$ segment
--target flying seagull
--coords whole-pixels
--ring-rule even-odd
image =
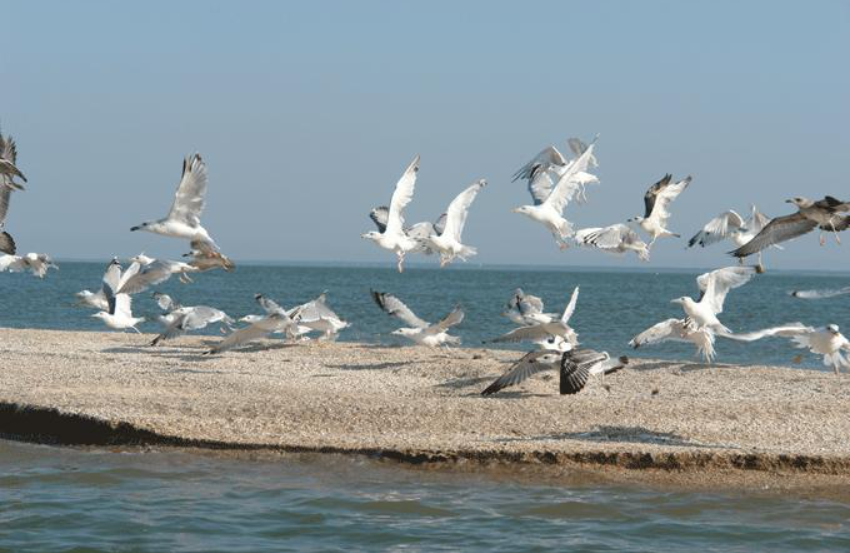
[[[231,329],[235,321],[224,312],[208,306],[194,306],[186,307],[176,304],[169,296],[162,294],[157,297],[158,304],[162,299],[160,306],[165,305],[170,308],[167,314],[159,318],[165,329],[154,338],[150,345],[156,346],[165,340],[174,338],[193,330],[200,330],[213,323],[221,323],[222,330]]]
[[[253,341],[266,337],[276,332],[285,332],[286,328],[295,324],[286,314],[276,313],[276,314],[261,318],[247,327],[235,331],[223,339],[204,354],[215,354],[241,346]]]
[[[336,340],[340,331],[351,325],[347,322],[342,320],[327,304],[326,297],[326,293],[323,293],[315,299],[299,306],[294,310],[293,321],[300,327],[305,327],[311,331],[317,331],[322,333],[320,339],[330,341]]]
[[[777,336],[791,339],[792,343],[798,348],[807,349],[814,354],[823,355],[823,362],[825,366],[831,366],[836,374],[840,374],[841,366],[850,368],[850,361],[843,353],[850,353],[850,342],[841,333],[838,325],[830,324],[822,328],[813,328],[797,323],[760,330],[755,332],[740,334],[722,334],[724,338],[740,341],[750,342],[767,337]]]
[[[521,178],[528,180],[530,190],[534,204],[517,207],[513,210],[543,224],[552,234],[561,249],[568,247],[568,239],[574,234],[573,225],[563,217],[563,211],[569,202],[583,197],[584,186],[589,182],[596,182],[595,178],[585,172],[596,161],[593,152],[595,142],[587,146],[579,142],[583,149],[576,152],[576,158],[568,163],[554,147],[547,148],[533,160],[515,173],[514,180]],[[553,184],[553,173],[557,178]]]
[[[379,231],[370,231],[361,235],[362,238],[372,240],[381,248],[395,252],[398,260],[397,264],[399,272],[403,272],[403,264],[406,253],[413,251],[420,247],[420,242],[408,235],[404,228],[404,209],[409,204],[413,197],[416,179],[419,168],[420,157],[417,155],[409,165],[395,187],[389,207],[386,213],[386,224],[381,224],[373,214],[373,219],[379,227]]]
[[[720,323],[716,315],[722,314],[725,299],[729,291],[744,285],[758,273],[754,267],[737,266],[724,268],[700,275],[697,279],[698,286],[701,293],[699,300],[695,301],[691,298],[686,296],[672,300],[672,303],[680,304],[688,318],[691,329],[698,330],[707,328],[714,332],[732,333],[729,329]]]
[[[649,247],[640,238],[636,232],[624,224],[616,224],[602,228],[585,228],[576,232],[575,239],[579,245],[591,247],[610,253],[621,255],[629,251],[634,251],[641,261],[648,261],[650,253]]]
[[[134,263],[138,263],[141,267],[132,277],[122,284],[121,292],[129,294],[137,294],[166,281],[174,274],[179,274],[181,282],[191,281],[185,273],[198,271],[198,269],[184,262],[155,259],[140,253],[130,260]]]
[[[670,217],[669,206],[688,186],[692,180],[692,176],[687,176],[683,180],[673,183],[671,174],[666,174],[663,178],[651,186],[644,196],[645,212],[643,217],[638,216],[627,221],[637,223],[651,238],[648,248],[652,247],[657,239],[663,237],[677,237],[681,236],[667,229],[667,224]]]
[[[5,231],[5,223],[9,207],[12,190],[23,190],[22,186],[13,180],[14,173],[10,174],[0,171],[0,251],[13,256],[16,252],[16,245],[11,235]],[[13,167],[17,156],[15,141],[10,137],[4,137],[0,132],[0,163],[6,162]]]
[[[543,312],[544,306],[542,299],[537,296],[524,293],[522,289],[517,288],[514,292],[505,309],[502,314],[517,325],[524,326],[529,326],[554,320],[558,317],[556,314]]]
[[[395,330],[391,334],[405,337],[420,345],[432,347],[460,344],[460,338],[447,334],[450,328],[461,323],[464,317],[464,311],[457,306],[439,322],[431,324],[415,315],[403,302],[393,295],[372,290],[371,295],[378,306],[387,314],[399,319],[409,326]]]
[[[468,187],[455,198],[447,208],[444,228],[438,232],[436,227],[426,239],[426,244],[440,256],[440,266],[443,267],[456,258],[466,261],[470,257],[477,254],[477,249],[461,244],[461,237],[466,221],[469,209],[480,190],[486,186],[486,180],[480,179]]]
[[[715,357],[715,333],[709,328],[693,328],[686,319],[669,318],[654,325],[634,337],[628,344],[635,349],[667,341],[688,342],[695,345],[697,356],[702,356],[706,363],[711,363]]]
[[[734,257],[743,258],[761,251],[769,247],[801,236],[819,228],[821,232],[821,246],[824,243],[823,231],[829,231],[833,233],[837,243],[840,243],[838,232],[850,229],[850,216],[842,216],[841,213],[850,212],[850,202],[843,202],[827,195],[823,200],[815,201],[802,197],[796,197],[786,201],[795,205],[798,209],[797,213],[776,218],[772,220],[750,241],[730,253]]]
[[[139,270],[139,265],[135,262],[123,274],[118,259],[113,259],[108,266],[103,278],[103,286],[102,290],[108,306],[108,310],[102,310],[91,316],[101,319],[107,327],[118,330],[126,330],[131,328],[137,332],[141,332],[135,326],[144,321],[144,318],[133,317],[131,308],[132,300],[129,294],[120,292],[122,285]]]
[[[798,290],[791,293],[792,296],[802,299],[826,299],[842,295],[850,294],[850,287],[844,287],[844,288],[829,290]]]
[[[571,350],[578,345],[577,333],[568,323],[575,311],[580,288],[577,285],[572,294],[570,300],[561,316],[546,314],[542,314],[542,302],[540,302],[540,312],[529,313],[524,319],[531,323],[514,329],[507,333],[490,341],[492,343],[513,343],[525,341],[533,342],[543,349],[561,352]]]
[[[92,292],[86,289],[75,294],[78,306],[92,308],[102,311],[108,311],[109,307],[105,295],[101,289],[96,292]]]
[[[759,211],[755,205],[751,205],[750,216],[746,220],[734,210],[725,211],[710,221],[688,241],[688,248],[696,246],[705,247],[728,239],[739,247],[749,242],[770,222],[770,218]]]
[[[588,349],[578,349],[573,351],[563,352],[540,350],[529,352],[513,365],[506,372],[483,391],[482,395],[491,395],[511,386],[517,385],[534,375],[544,371],[559,369],[560,373],[559,391],[561,395],[576,394],[584,388],[590,376],[600,374],[604,375],[615,372],[625,367],[629,362],[629,358],[624,356],[617,359],[611,359],[607,352],[599,352]]]
[[[47,254],[40,254],[31,252],[22,256],[12,255],[0,255],[0,272],[6,271],[13,272],[22,272],[28,270],[36,277],[43,279],[51,268],[58,270],[58,267]]]
[[[129,229],[133,231],[142,230],[170,237],[185,239],[189,241],[205,245],[218,252],[218,248],[206,229],[201,225],[200,218],[205,205],[205,198],[207,190],[207,172],[206,165],[198,153],[192,156],[184,158],[182,176],[177,188],[172,206],[166,217],[155,221],[144,222]]]
[[[0,132],[0,183],[4,187],[23,191],[24,187],[14,181],[14,177],[18,177],[25,182],[27,182],[26,178],[16,166],[17,158],[17,151],[14,139],[10,136],[4,136]]]
[[[210,244],[201,240],[196,240],[191,243],[191,250],[188,254],[183,254],[183,257],[191,257],[191,260],[187,263],[198,271],[202,272],[218,268],[221,268],[228,272],[232,272],[236,265],[225,255]]]

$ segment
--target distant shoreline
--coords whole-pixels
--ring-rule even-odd
[[[478,393],[517,357],[517,352],[479,349],[440,351],[349,343],[288,345],[272,342],[215,357],[199,356],[208,338],[185,338],[158,349],[143,346],[149,337],[127,334],[1,329],[5,363],[0,375],[0,437],[53,444],[126,446],[141,445],[190,447],[235,452],[358,454],[421,466],[539,467],[556,470],[591,470],[617,478],[678,481],[694,484],[723,481],[751,485],[838,482],[850,475],[850,419],[850,376],[773,367],[720,366],[712,370],[682,362],[635,360],[631,368],[591,384],[577,396],[558,396],[556,375],[541,375],[491,398]]]

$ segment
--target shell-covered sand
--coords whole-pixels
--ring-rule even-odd
[[[309,343],[289,345],[275,339],[216,356],[199,355],[216,337],[186,337],[158,348],[147,347],[152,336],[129,334],[0,329],[0,433],[30,439],[71,443],[167,443],[257,450],[354,452],[419,462],[468,459],[508,463],[574,464],[687,471],[752,469],[778,473],[850,475],[850,376],[788,368],[757,366],[719,366],[712,370],[689,363],[634,360],[628,369],[592,382],[576,396],[559,396],[557,373],[538,375],[520,386],[487,398],[478,394],[522,352],[475,349],[432,350],[345,343]]]

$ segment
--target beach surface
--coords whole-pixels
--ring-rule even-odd
[[[291,345],[274,339],[216,356],[200,355],[217,337],[185,337],[156,348],[148,347],[151,335],[4,329],[0,331],[0,435],[49,443],[110,445],[153,444],[258,451],[359,453],[422,464],[442,462],[557,465],[695,473],[714,471],[845,476],[850,473],[850,376],[791,368],[720,365],[711,370],[694,363],[634,359],[627,370],[591,381],[579,395],[559,396],[557,373],[540,375],[489,398],[479,392],[521,356],[522,352],[468,348],[448,350],[345,343],[306,343]]]

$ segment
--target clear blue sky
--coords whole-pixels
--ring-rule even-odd
[[[671,228],[687,236],[724,209],[746,210],[751,201],[772,216],[789,212],[784,200],[797,194],[850,196],[850,2],[751,1],[547,2],[134,2],[3,1],[3,45],[0,57],[0,125],[19,140],[19,164],[30,180],[28,191],[15,195],[7,226],[23,251],[45,251],[59,258],[101,258],[145,252],[172,257],[185,249],[178,241],[128,230],[131,225],[166,214],[184,155],[199,150],[209,164],[210,186],[204,224],[234,259],[380,261],[392,264],[392,256],[358,237],[371,227],[367,210],[388,200],[393,185],[414,153],[422,154],[421,172],[407,220],[434,219],[461,188],[482,176],[491,182],[472,209],[465,240],[479,249],[478,262],[565,265],[638,265],[633,257],[618,259],[593,251],[559,252],[544,228],[509,210],[529,200],[524,186],[508,177],[544,145],[599,133],[600,186],[590,191],[590,205],[568,208],[567,217],[581,226],[615,224],[641,212],[644,189],[666,172],[695,175],[694,183],[674,204]],[[850,233],[845,246],[820,248],[812,235],[769,257],[769,266],[850,269]],[[724,244],[703,252],[685,251],[683,241],[658,242],[650,266],[718,266],[729,262]]]

